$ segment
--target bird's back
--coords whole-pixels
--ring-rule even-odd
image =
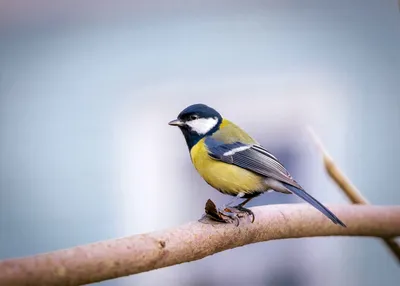
[[[239,142],[247,144],[257,144],[259,143],[250,136],[243,130],[238,126],[230,121],[226,119],[223,119],[221,124],[219,130],[212,135],[211,136],[215,139],[224,143],[230,143]]]

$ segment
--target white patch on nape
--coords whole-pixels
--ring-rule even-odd
[[[218,118],[214,118],[199,118],[194,120],[188,121],[185,123],[192,129],[190,130],[194,131],[200,135],[203,135],[210,131],[211,129],[215,127],[218,122]]]
[[[242,147],[238,147],[224,153],[223,156],[230,156],[235,154],[235,153],[243,151],[248,149],[252,147],[250,146],[240,146]]]

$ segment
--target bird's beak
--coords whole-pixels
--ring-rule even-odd
[[[178,119],[177,119],[170,121],[168,124],[172,126],[183,126],[184,124],[184,122]]]

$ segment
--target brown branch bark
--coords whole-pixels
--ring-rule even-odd
[[[367,205],[371,204],[368,201],[355,186],[345,175],[336,164],[323,145],[322,142],[313,130],[309,128],[312,137],[317,146],[320,150],[323,156],[323,160],[324,166],[328,174],[344,193],[350,201],[354,204],[362,204]],[[383,241],[387,247],[397,259],[398,263],[400,263],[400,246],[394,238],[383,238]]]
[[[184,225],[162,231],[110,240],[34,256],[0,261],[0,285],[77,285],[91,283],[138,273],[200,259],[219,252],[252,243],[280,239],[337,235],[348,236],[360,236],[391,237],[400,236],[400,206],[376,206],[354,205],[328,206],[349,226],[345,229],[332,223],[315,209],[308,205],[302,204],[293,204],[289,205],[272,205],[252,208],[256,217],[254,224],[242,220],[239,227],[230,224],[190,222]]]

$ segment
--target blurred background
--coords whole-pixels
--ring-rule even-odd
[[[397,180],[400,163],[400,15],[397,0],[177,1],[102,1],[0,0],[0,259],[30,255],[122,236],[158,230],[198,219],[203,213],[205,201],[210,198],[220,205],[230,200],[212,189],[201,179],[192,166],[186,145],[180,131],[167,125],[186,106],[195,103],[208,104],[245,129],[278,157],[297,180],[312,194],[325,203],[347,203],[346,199],[325,173],[318,153],[306,131],[308,125],[312,126],[338,164],[371,202],[378,205],[400,204],[400,194]],[[255,244],[217,254],[202,260],[132,276],[99,283],[103,285],[324,285],[399,285],[400,273],[397,262],[377,239],[336,237],[289,240]],[[250,202],[250,206],[277,203],[301,203],[298,198],[281,194],[266,194]]]

